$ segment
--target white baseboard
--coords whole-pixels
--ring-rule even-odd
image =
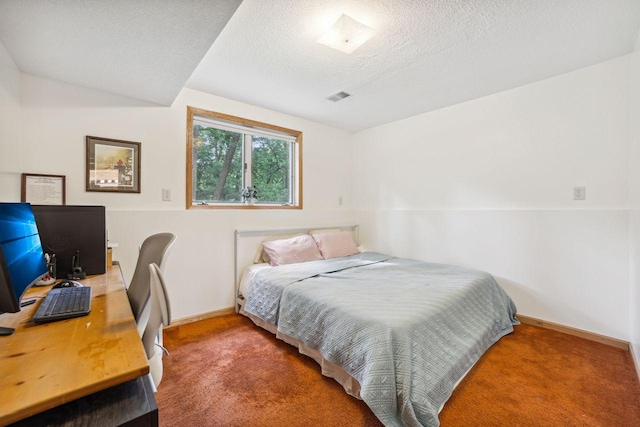
[[[598,342],[629,351],[630,349],[630,342],[625,341],[610,337],[579,329],[550,322],[544,320],[518,314],[517,313],[517,318],[523,323],[550,329]]]
[[[182,325],[214,317],[235,313],[235,307],[229,307],[222,309],[218,310],[197,315],[178,319],[172,321],[170,326],[164,328],[165,330]]]

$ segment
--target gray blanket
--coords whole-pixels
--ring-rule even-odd
[[[280,332],[297,339],[320,352],[325,359],[341,366],[360,383],[362,398],[386,426],[439,426],[438,412],[466,372],[492,344],[513,330],[513,324],[517,324],[515,305],[490,274],[460,267],[429,263],[367,252],[349,257],[276,267],[258,272],[244,306],[244,310],[276,326]]]

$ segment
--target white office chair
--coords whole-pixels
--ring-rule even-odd
[[[163,372],[162,358],[164,353],[169,354],[163,346],[162,331],[162,327],[170,325],[171,319],[171,314],[169,301],[164,278],[160,269],[155,263],[149,264],[150,282],[150,315],[146,327],[142,336],[142,340],[148,360],[150,368],[150,376],[156,390],[161,381]]]
[[[130,285],[127,290],[129,300],[138,328],[141,337],[149,318],[150,279],[149,265],[154,263],[162,268],[167,257],[176,239],[175,233],[159,233],[148,237],[141,245],[135,270]]]

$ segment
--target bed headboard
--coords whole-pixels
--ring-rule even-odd
[[[359,227],[355,224],[347,225],[331,225],[301,226],[282,228],[256,229],[236,229],[234,243],[234,294],[237,299],[238,291],[242,272],[252,264],[261,243],[265,241],[289,237],[296,234],[307,233],[311,230],[332,229],[339,229],[352,232],[354,240],[358,246],[359,242]],[[238,305],[236,304],[236,312]]]

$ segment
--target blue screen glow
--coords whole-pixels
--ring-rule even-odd
[[[0,251],[7,271],[17,299],[19,300],[28,287],[42,276],[48,272],[34,216],[30,205],[25,203],[0,203]]]

